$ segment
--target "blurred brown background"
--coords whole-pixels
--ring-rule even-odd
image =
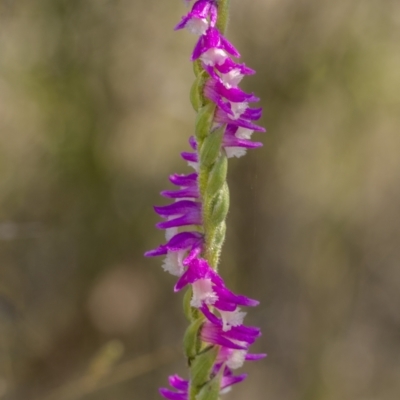
[[[164,234],[153,226],[158,220],[151,205],[166,203],[157,192],[168,187],[167,174],[190,171],[178,154],[188,149],[187,138],[193,132],[194,116],[187,97],[193,77],[189,56],[196,38],[187,32],[174,33],[172,29],[185,11],[183,2],[176,0],[0,0],[0,400],[81,400],[158,399],[158,387],[167,384],[167,374],[186,371],[179,345],[186,325],[181,309],[182,294],[173,294],[174,278],[161,271],[161,259],[144,259],[142,253],[162,243]],[[230,163],[231,208],[221,270],[233,290],[261,300],[259,308],[250,310],[246,322],[263,328],[263,336],[253,350],[269,352],[266,360],[243,367],[250,377],[224,398],[234,400],[398,400],[400,396],[400,134],[400,4],[398,0],[233,0],[228,37],[242,53],[242,60],[259,72],[243,81],[243,87],[261,97],[268,134],[256,136],[264,142],[264,147]]]

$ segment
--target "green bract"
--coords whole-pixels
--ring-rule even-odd
[[[222,376],[223,368],[221,368],[218,374],[213,378],[205,385],[202,388],[199,393],[195,398],[195,400],[219,400],[221,382]]]
[[[204,318],[199,318],[193,322],[187,329],[185,333],[183,342],[185,355],[187,358],[190,365],[193,359],[195,359],[200,350],[201,346],[201,342],[199,336],[199,332],[204,321]]]
[[[211,130],[213,122],[216,105],[213,103],[208,103],[199,109],[196,119],[195,130],[195,134],[200,144],[208,136]]]
[[[191,368],[191,385],[199,389],[205,385],[208,381],[219,350],[215,345],[206,349],[197,355],[192,363]]]

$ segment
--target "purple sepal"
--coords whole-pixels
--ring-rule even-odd
[[[232,124],[232,125],[241,127],[260,132],[266,132],[265,128],[259,126],[255,124],[254,124],[247,120],[242,118],[234,119],[230,118],[226,112],[218,108],[215,114],[215,122],[221,123]]]
[[[218,108],[229,114],[233,115],[229,102],[223,100],[222,96],[219,95],[212,87],[205,85],[204,90],[204,95],[218,106]]]
[[[254,142],[248,139],[242,139],[237,137],[236,134],[238,127],[232,126],[233,125],[228,125],[225,131],[222,143],[224,147],[239,147],[248,148],[248,149],[261,147],[264,145],[260,142]]]
[[[248,343],[249,345],[254,343],[255,340],[260,336],[261,336],[261,332],[259,328],[240,325],[241,326],[236,326],[231,328],[229,331],[223,332],[226,337],[232,339]]]
[[[204,306],[200,307],[200,310],[204,315],[211,323],[215,325],[222,326],[222,322],[221,319],[217,317],[214,313],[212,313],[207,305],[202,305]]]
[[[225,147],[240,147],[249,149],[258,148],[263,146],[263,143],[259,142],[255,142],[248,140],[244,139],[230,138],[227,141],[224,136],[223,145]]]
[[[200,279],[210,279],[214,284],[219,285],[224,285],[222,278],[213,270],[209,266],[206,260],[199,258],[195,258],[193,255],[184,260],[184,265],[188,265],[186,272],[180,277],[175,286],[174,290],[177,291],[181,290],[184,287],[189,284],[193,284],[195,282]]]
[[[185,380],[178,375],[174,375],[169,377],[169,382],[170,386],[176,390],[178,392],[174,392],[170,390],[165,388],[161,388],[159,391],[161,395],[167,399],[172,400],[187,400],[188,393],[189,387],[189,381]]]
[[[247,361],[256,361],[264,358],[267,357],[267,354],[263,353],[259,353],[257,354],[246,354],[245,359]]]
[[[176,252],[181,250],[197,248],[201,246],[203,242],[203,235],[198,232],[182,232],[173,236],[165,245],[161,245],[157,248],[149,251],[145,253],[145,256],[150,257],[164,255],[166,255],[168,251]]]
[[[245,296],[241,295],[236,295],[225,287],[221,286],[214,285],[213,290],[217,294],[218,298],[214,305],[217,308],[223,311],[234,311],[238,305],[249,307],[253,307],[258,305],[259,301],[251,299]]]
[[[183,379],[177,375],[169,377],[169,382],[170,386],[176,390],[176,393],[168,389],[164,388],[159,389],[160,394],[165,398],[169,400],[188,400],[189,381]],[[243,374],[236,376],[234,376],[231,370],[227,367],[223,366],[223,364],[216,364],[213,368],[211,378],[217,375],[222,368],[224,368],[223,374],[220,385],[220,390],[226,389],[228,387],[241,382],[247,378],[247,374]]]
[[[198,0],[193,6],[191,11],[187,15],[183,17],[180,23],[178,23],[174,29],[177,30],[185,28],[185,27],[190,20],[194,19],[207,20],[208,16],[210,19],[210,26],[214,27],[216,23],[217,19],[217,10],[214,4],[208,0]]]
[[[170,190],[165,190],[159,193],[161,194],[161,195],[165,197],[174,199],[183,198],[199,198],[200,195],[197,187],[190,187],[184,189],[172,191]]]
[[[155,205],[154,209],[160,216],[169,218],[175,216],[178,218],[170,219],[167,221],[156,224],[156,228],[164,229],[182,226],[187,225],[201,225],[201,203],[188,200],[181,200],[166,206],[156,207]]]
[[[240,325],[231,327],[228,331],[224,331],[222,321],[208,310],[206,313],[203,308],[201,310],[208,320],[204,324],[201,333],[203,340],[213,344],[218,344],[231,349],[247,349],[261,335],[261,331],[259,328],[255,327]],[[241,344],[231,342],[231,340],[240,341]],[[231,343],[228,345],[227,339]]]
[[[188,256],[183,260],[183,264],[184,266],[188,266],[193,260],[198,258],[201,253],[201,246],[196,246],[198,247],[193,247]]]
[[[189,139],[189,143],[193,150],[197,150],[197,144],[196,140],[194,136],[190,136]]]
[[[206,97],[212,101],[217,105],[219,109],[223,110],[225,113],[233,115],[229,102],[223,100],[222,96],[221,96],[214,90],[206,85],[204,89],[204,93],[205,97]]]
[[[221,44],[221,48],[223,49],[233,56],[237,58],[240,58],[240,54],[234,46],[222,35],[220,35]]]
[[[206,31],[205,35],[200,36],[192,54],[191,60],[194,61],[198,59],[204,53],[212,48],[216,49],[220,49],[225,51],[235,57],[240,57],[240,54],[237,50],[227,39],[223,37],[217,29],[213,27],[211,27]]]
[[[223,347],[239,350],[245,350],[248,348],[244,345],[240,345],[235,343],[229,339],[225,336],[223,331],[217,326],[208,322],[205,322],[202,328],[200,336],[203,341],[214,345],[225,346]]]
[[[258,120],[261,118],[262,112],[262,108],[247,108],[243,114],[240,116],[246,119],[253,120]]]
[[[196,185],[198,174],[196,173],[186,174],[174,174],[169,177],[170,182],[177,186],[188,187],[194,185]]]
[[[261,100],[252,94],[248,94],[236,87],[232,88],[226,88],[220,81],[210,78],[207,82],[205,86],[205,95],[214,91],[216,94],[225,98],[231,102],[255,102]]]
[[[192,162],[197,162],[198,160],[197,154],[196,153],[186,152],[182,152],[181,155],[182,158],[187,161]]]
[[[259,302],[242,295],[237,295],[227,289],[222,279],[208,264],[206,260],[199,258],[194,258],[193,255],[184,260],[184,265],[187,265],[188,267],[184,274],[180,277],[175,286],[174,290],[179,291],[188,284],[192,284],[201,279],[209,279],[212,283],[212,289],[217,296],[217,299],[213,305],[218,309],[224,311],[234,311],[238,305],[247,306],[255,306],[259,304]]]
[[[165,398],[169,400],[187,400],[187,392],[183,393],[177,393],[165,388],[161,388],[160,390],[159,388],[159,393]]]
[[[221,326],[212,323],[206,320],[202,327],[200,335],[203,341],[211,344],[223,346],[227,348],[238,350],[248,350],[249,345],[253,344],[256,338],[260,336],[260,330],[257,328],[241,326],[233,327],[228,331],[223,331]]]
[[[224,376],[221,381],[221,389],[228,387],[241,382],[245,380],[247,378],[247,374],[243,374],[236,376],[233,375],[231,371],[227,368],[226,368],[224,372]],[[227,370],[230,372],[225,372]]]
[[[200,212],[201,210],[201,202],[196,202],[189,200],[183,200],[164,206],[153,206],[156,213],[163,217],[169,217],[178,215],[182,215]]]
[[[176,191],[166,190],[161,192],[162,196],[170,198],[199,198],[199,191],[197,183],[197,179],[198,175],[197,173],[193,173],[188,175],[182,175],[174,174],[169,177],[170,181],[177,186],[181,186],[181,189]]]
[[[200,213],[196,214],[192,214],[180,217],[167,221],[159,223],[156,224],[156,227],[160,229],[165,229],[184,226],[191,225],[201,225],[201,217]]]
[[[227,74],[233,70],[238,70],[241,75],[250,75],[255,73],[255,71],[249,68],[243,64],[238,64],[233,61],[228,57],[222,65],[216,64],[214,66],[210,65],[203,64],[202,66],[213,79],[222,83],[222,77],[215,72],[218,71],[223,74]]]
[[[228,73],[234,69],[238,69],[242,75],[251,75],[255,74],[255,70],[252,69],[248,67],[243,63],[243,64],[236,63],[232,60],[229,58],[227,58],[224,63],[220,65],[216,65],[215,67],[219,72],[224,74]]]
[[[174,375],[169,377],[169,382],[170,386],[178,390],[183,391],[187,391],[189,386],[189,385],[188,381],[182,378],[178,375]]]

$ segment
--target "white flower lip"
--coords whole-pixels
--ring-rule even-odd
[[[190,32],[194,34],[199,36],[204,35],[204,34],[207,30],[209,26],[209,24],[207,20],[203,18],[192,18],[187,22],[186,27],[189,31]]]
[[[191,302],[191,306],[198,308],[202,306],[203,303],[210,305],[214,304],[218,299],[216,294],[212,288],[212,283],[210,279],[200,279],[192,284],[193,296]]]
[[[241,325],[243,322],[244,317],[246,316],[246,312],[241,312],[239,308],[235,309],[237,310],[231,312],[223,311],[219,310],[222,318],[223,324],[223,331],[229,331],[232,327]]]
[[[213,66],[217,64],[218,65],[222,65],[225,61],[227,57],[228,57],[226,52],[224,50],[216,48],[210,48],[200,56],[201,60],[205,63],[204,64]]]
[[[245,112],[248,107],[248,103],[247,102],[243,102],[241,103],[231,103],[231,109],[233,113],[233,119],[239,119],[241,115]]]
[[[168,272],[173,275],[176,276],[180,277],[183,273],[184,271],[184,267],[182,262],[185,255],[185,250],[180,250],[182,251],[174,252],[168,252],[164,260],[162,267],[166,272]]]
[[[226,148],[225,146],[225,151],[228,158],[232,158],[235,157],[239,158],[245,155],[247,151],[247,149],[242,147],[232,146],[227,146]]]
[[[232,69],[230,72],[221,75],[221,80],[225,87],[228,88],[237,87],[244,75],[242,74],[241,73],[239,69],[235,68],[236,69]]]

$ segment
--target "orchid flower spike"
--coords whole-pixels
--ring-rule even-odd
[[[175,30],[186,29],[199,37],[191,56],[196,76],[191,92],[191,102],[197,114],[194,134],[189,137],[190,151],[181,152],[181,156],[194,171],[186,174],[172,174],[169,179],[176,188],[162,191],[161,195],[173,202],[167,205],[153,207],[155,211],[164,220],[155,226],[165,231],[166,242],[144,254],[149,257],[164,256],[163,269],[177,277],[175,292],[185,289],[184,304],[185,313],[190,322],[184,338],[184,348],[190,370],[190,379],[184,379],[177,375],[170,376],[169,383],[172,389],[162,388],[159,393],[168,400],[217,400],[233,386],[246,378],[246,374],[234,375],[233,371],[243,366],[245,361],[256,361],[267,355],[248,353],[251,346],[261,334],[260,328],[244,325],[245,312],[242,307],[255,307],[260,303],[246,296],[233,293],[218,273],[217,268],[226,228],[225,221],[229,206],[229,192],[226,180],[228,158],[245,156],[247,150],[261,147],[263,143],[250,140],[254,133],[266,131],[254,122],[261,118],[262,109],[249,104],[260,101],[258,97],[239,88],[239,84],[244,77],[256,72],[237,60],[241,53],[225,38],[227,0],[185,0],[186,5],[191,8],[176,26]]]

